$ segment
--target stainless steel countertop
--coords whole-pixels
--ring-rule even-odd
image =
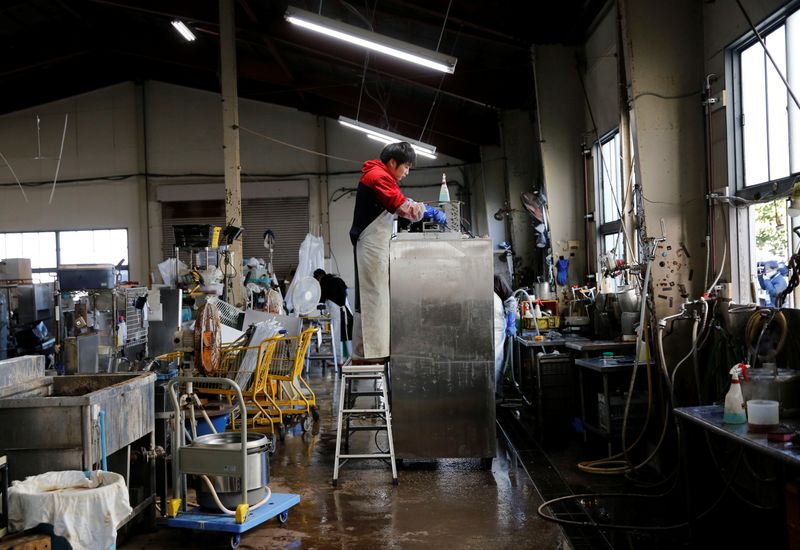
[[[586,351],[609,351],[628,347],[635,346],[636,341],[621,341],[591,340],[583,339],[569,342],[566,345],[567,348],[583,352]]]
[[[473,239],[464,233],[453,231],[446,231],[444,232],[399,232],[391,239],[398,241],[421,241],[425,240],[436,241],[470,240]],[[477,237],[472,240],[488,239],[484,237],[484,238]]]
[[[714,433],[744,445],[794,466],[800,465],[800,447],[795,446],[788,442],[778,442],[768,441],[766,433],[749,433],[747,424],[740,424],[732,425],[723,423],[724,407],[717,405],[707,405],[709,406],[688,407],[678,408],[674,410],[675,415]],[[800,431],[800,419],[781,420],[781,425],[796,431]]]
[[[575,359],[575,365],[599,372],[603,373],[620,371],[632,368],[636,363],[635,358],[631,356],[615,356],[610,358],[599,357],[587,358],[581,358]],[[646,361],[641,361],[638,363],[640,367],[646,365]]]

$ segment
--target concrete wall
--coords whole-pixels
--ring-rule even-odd
[[[0,168],[0,183],[13,185],[0,188],[0,230],[5,232],[20,231],[70,229],[124,228],[129,230],[129,259],[132,279],[147,280],[142,265],[147,240],[142,221],[144,212],[143,183],[135,176],[119,180],[98,180],[78,185],[66,183],[72,179],[113,178],[137,173],[137,127],[135,86],[127,83],[0,117],[0,149],[21,181],[35,186],[25,186],[29,202],[25,201],[5,163]],[[49,199],[63,133],[65,114],[67,122],[63,153],[56,189],[52,203]],[[37,114],[40,120],[37,140]],[[37,142],[41,142],[41,156]]]
[[[582,137],[584,133],[584,101],[580,83],[575,48],[551,45],[535,48],[541,131],[541,153],[545,187],[547,195],[551,238],[554,261],[561,255],[570,260],[570,269],[568,273],[568,285],[583,283],[586,275],[584,218],[584,189],[581,150]],[[570,241],[578,241],[578,249],[570,249]]]
[[[25,188],[30,202],[26,203],[16,186],[0,186],[0,231],[107,228],[128,228],[131,277],[147,282],[148,269],[161,259],[161,197],[184,193],[188,199],[213,196],[222,181],[222,132],[220,95],[157,82],[141,84],[126,83],[0,117],[0,149],[23,183],[42,182],[42,186]],[[292,196],[294,185],[299,196],[308,196],[310,227],[322,232],[329,244],[330,270],[340,273],[350,285],[353,281],[352,250],[348,235],[355,198],[349,193],[328,205],[337,188],[355,189],[363,160],[377,157],[381,145],[332,121],[283,107],[245,100],[240,101],[242,181],[244,197]],[[443,171],[448,174],[453,199],[458,198],[458,184],[467,184],[459,160],[442,155],[436,160],[418,159],[418,165],[403,183],[409,197],[419,200],[436,200]],[[58,185],[52,205],[48,200],[66,113],[69,117]],[[40,117],[41,154],[47,159],[37,160],[36,114]],[[0,169],[0,184],[14,184],[14,179],[4,165]],[[325,158],[299,149],[323,152],[338,158]],[[144,172],[151,174],[145,183]]]
[[[667,3],[624,1],[623,23],[626,61],[630,84],[630,94],[633,99],[632,126],[636,156],[637,180],[641,184],[646,202],[645,210],[649,237],[659,236],[661,219],[665,224],[667,241],[660,250],[653,271],[653,280],[656,285],[656,311],[659,316],[676,309],[680,303],[680,289],[685,287],[685,293],[694,298],[702,295],[705,221],[703,198],[705,194],[703,125],[700,93],[703,81],[703,62],[702,5],[694,0],[681,0]]]

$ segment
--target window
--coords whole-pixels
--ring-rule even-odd
[[[798,243],[793,243],[790,228],[798,223],[788,216],[785,197],[800,174],[800,110],[791,97],[781,75],[791,83],[800,82],[800,13],[794,3],[794,12],[780,13],[770,19],[760,33],[772,59],[767,55],[762,45],[752,33],[731,48],[732,79],[729,84],[734,93],[732,139],[735,145],[732,166],[738,196],[751,202],[737,213],[741,236],[747,235],[748,247],[740,246],[739,271],[740,298],[764,300],[765,294],[757,280],[760,265],[772,261],[785,263]],[[756,289],[756,296],[748,295],[751,286]],[[800,96],[800,90],[793,84],[794,93]]]
[[[121,278],[124,282],[129,279],[128,252],[128,229],[106,229],[100,230],[0,233],[0,259],[11,258],[30,258],[34,282],[51,282],[56,279],[56,266],[70,264],[94,264],[101,263],[118,265],[122,261],[120,269]]]
[[[601,139],[595,147],[595,179],[597,186],[597,194],[598,230],[599,250],[601,257],[605,258],[607,254],[613,253],[615,259],[625,259],[625,253],[624,233],[621,220],[624,208],[622,156],[621,145],[621,136],[617,130]]]

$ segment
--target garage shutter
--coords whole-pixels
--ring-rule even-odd
[[[243,237],[243,251],[245,258],[254,257],[267,259],[267,251],[263,245],[263,234],[266,229],[271,229],[276,237],[273,265],[277,275],[281,278],[288,277],[290,272],[298,263],[299,248],[308,231],[308,197],[285,197],[277,198],[246,199],[242,201],[242,224],[245,230]],[[173,257],[174,240],[173,225],[192,224],[200,224],[225,225],[224,206],[223,201],[177,201],[162,203],[162,217],[163,259]]]

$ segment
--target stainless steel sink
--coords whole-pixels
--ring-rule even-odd
[[[157,377],[152,373],[131,374],[101,374],[46,377],[44,385],[36,390],[36,395],[23,397],[0,399],[0,455],[6,454],[9,458],[11,478],[22,479],[26,476],[57,470],[86,470],[99,461],[99,411],[104,411],[104,418],[107,456],[154,431],[154,383]]]

